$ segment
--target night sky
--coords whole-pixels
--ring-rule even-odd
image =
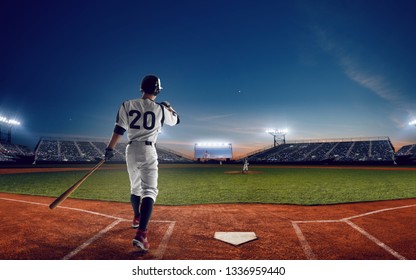
[[[13,128],[13,141],[34,148],[40,137],[89,137],[110,138],[118,108],[124,100],[140,97],[139,86],[143,76],[151,73],[159,76],[164,88],[156,101],[168,100],[181,117],[181,123],[176,127],[164,127],[158,144],[192,155],[194,142],[233,142],[234,155],[243,154],[273,144],[273,137],[264,131],[269,128],[288,129],[286,140],[389,136],[396,148],[416,142],[416,127],[407,125],[416,117],[416,1],[353,1],[262,1],[215,0],[209,1],[26,1],[1,1],[0,8],[1,43],[0,62],[0,114],[20,121],[22,126]]]

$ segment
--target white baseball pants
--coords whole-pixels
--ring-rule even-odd
[[[142,198],[151,197],[155,203],[158,193],[157,183],[158,179],[158,156],[153,142],[151,145],[141,141],[132,141],[126,148],[126,161],[131,187],[131,193]]]

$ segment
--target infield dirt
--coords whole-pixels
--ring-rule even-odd
[[[249,259],[270,260],[279,259],[294,260],[317,259],[364,259],[369,260],[416,259],[416,237],[414,233],[416,229],[416,199],[333,205],[329,206],[302,206],[259,204],[225,204],[182,206],[156,206],[149,227],[150,251],[145,254],[138,253],[131,244],[135,231],[130,228],[131,218],[131,206],[127,203],[120,203],[69,199],[53,211],[47,208],[54,198],[0,193],[0,205],[1,220],[0,259],[82,259],[105,260],[110,259],[123,260],[127,259],[210,260],[245,260]],[[259,239],[239,246],[233,246],[214,239],[214,234],[218,231],[255,232]],[[353,223],[354,227],[346,221]]]

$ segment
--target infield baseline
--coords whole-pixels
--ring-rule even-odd
[[[302,248],[304,253],[308,259],[317,259],[317,255],[313,251],[301,228],[301,224],[326,223],[341,223],[348,226],[353,229],[361,235],[367,237],[364,239],[371,240],[370,244],[374,244],[381,248],[390,255],[397,259],[406,260],[406,258],[362,228],[351,220],[384,212],[416,207],[416,204],[402,206],[381,209],[339,219],[317,220],[290,221]],[[131,221],[120,217],[83,209],[60,206],[57,208],[66,209],[72,211],[76,211],[88,214],[112,219],[112,221],[103,224],[103,227],[97,234],[92,233],[90,238],[86,238],[87,240],[77,247],[76,244],[71,247],[75,249],[68,253],[65,252],[60,256],[65,255],[62,259],[71,259],[73,258],[86,249],[92,244],[103,237],[121,223],[127,222]],[[152,250],[152,259],[161,259],[163,258],[174,229],[176,221],[172,221],[154,220],[155,223],[167,223],[168,227],[161,232],[163,235],[159,243],[159,246],[154,250]],[[0,200],[29,204],[44,207],[45,211],[51,212],[48,208],[48,204],[30,201],[0,197]]]
[[[114,219],[114,221],[103,229],[100,232],[93,236],[82,244],[69,253],[63,257],[63,260],[67,260],[71,259],[98,239],[102,237],[121,222],[130,222],[130,220],[118,217],[97,212],[78,208],[74,208],[63,206],[59,206],[56,208],[71,210],[104,217]],[[152,223],[169,223],[168,229],[166,231],[158,247],[154,253],[156,257],[155,259],[162,259],[170,238],[172,235],[174,227],[176,222],[174,221],[153,220]],[[22,203],[40,206],[44,206],[48,207],[49,205],[47,204],[29,201],[13,199],[5,198],[0,197],[0,200],[4,200],[13,202]]]
[[[299,240],[301,246],[306,256],[309,260],[313,260],[317,259],[303,233],[298,224],[315,223],[345,223],[358,232],[363,235],[370,240],[396,258],[400,260],[406,260],[406,258],[369,233],[351,221],[353,219],[375,214],[383,212],[390,211],[407,208],[414,207],[416,206],[416,204],[410,205],[390,208],[382,209],[361,214],[349,217],[336,220],[320,220],[298,221],[292,221],[292,225],[297,236]]]

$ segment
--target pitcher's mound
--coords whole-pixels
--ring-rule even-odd
[[[241,171],[226,171],[223,173],[228,174],[240,174],[244,175],[253,174],[259,174],[264,172],[261,171],[248,171],[248,173],[244,173]]]

